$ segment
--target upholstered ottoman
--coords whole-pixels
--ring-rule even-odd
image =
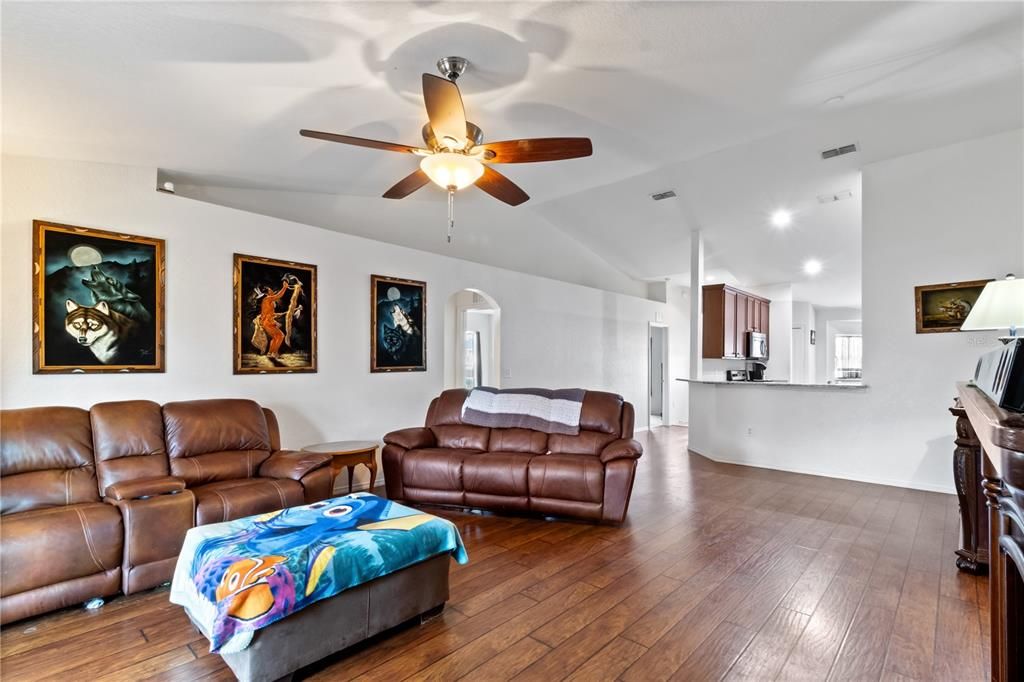
[[[440,612],[448,597],[448,563],[453,556],[462,564],[468,560],[456,527],[448,521],[363,492],[306,505],[189,530],[174,573],[170,601],[183,606],[192,622],[211,642],[211,652],[220,654],[240,680],[276,680],[322,658],[418,616]]]

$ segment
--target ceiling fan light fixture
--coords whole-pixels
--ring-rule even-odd
[[[432,182],[445,189],[462,189],[473,184],[483,175],[484,169],[483,164],[477,159],[468,155],[449,152],[440,152],[423,158],[420,163],[421,170],[429,177]]]

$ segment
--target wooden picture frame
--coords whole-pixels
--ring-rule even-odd
[[[317,265],[235,253],[233,266],[233,374],[284,374],[317,372]]]
[[[916,333],[934,333],[959,332],[960,328],[984,287],[991,279],[976,280],[932,285],[915,286],[915,299]]]
[[[32,259],[33,341],[33,374],[165,372],[165,243],[162,239],[33,219]]]
[[[371,275],[370,300],[371,319],[370,324],[370,372],[375,373],[427,371],[426,321],[427,307],[426,282],[378,275]]]

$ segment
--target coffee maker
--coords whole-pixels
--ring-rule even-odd
[[[765,372],[767,368],[767,364],[759,361],[753,361],[748,363],[748,368],[747,373],[749,381],[763,381]]]

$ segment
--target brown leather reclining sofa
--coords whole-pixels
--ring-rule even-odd
[[[97,597],[133,593],[169,581],[187,530],[195,525],[213,523],[325,499],[331,495],[332,480],[328,456],[281,450],[275,414],[252,401],[227,399],[178,402],[163,405],[145,401],[100,403],[87,410],[70,407],[49,407],[3,410],[0,414],[0,623],[6,623]]]
[[[385,435],[382,460],[388,497],[394,500],[501,510],[525,511],[621,524],[626,515],[637,462],[643,448],[633,437],[634,407],[616,394],[588,390],[583,401],[579,435],[549,434],[535,430],[490,428],[461,424],[461,413],[468,391],[458,389],[445,391],[429,405],[425,427],[399,430]]]

